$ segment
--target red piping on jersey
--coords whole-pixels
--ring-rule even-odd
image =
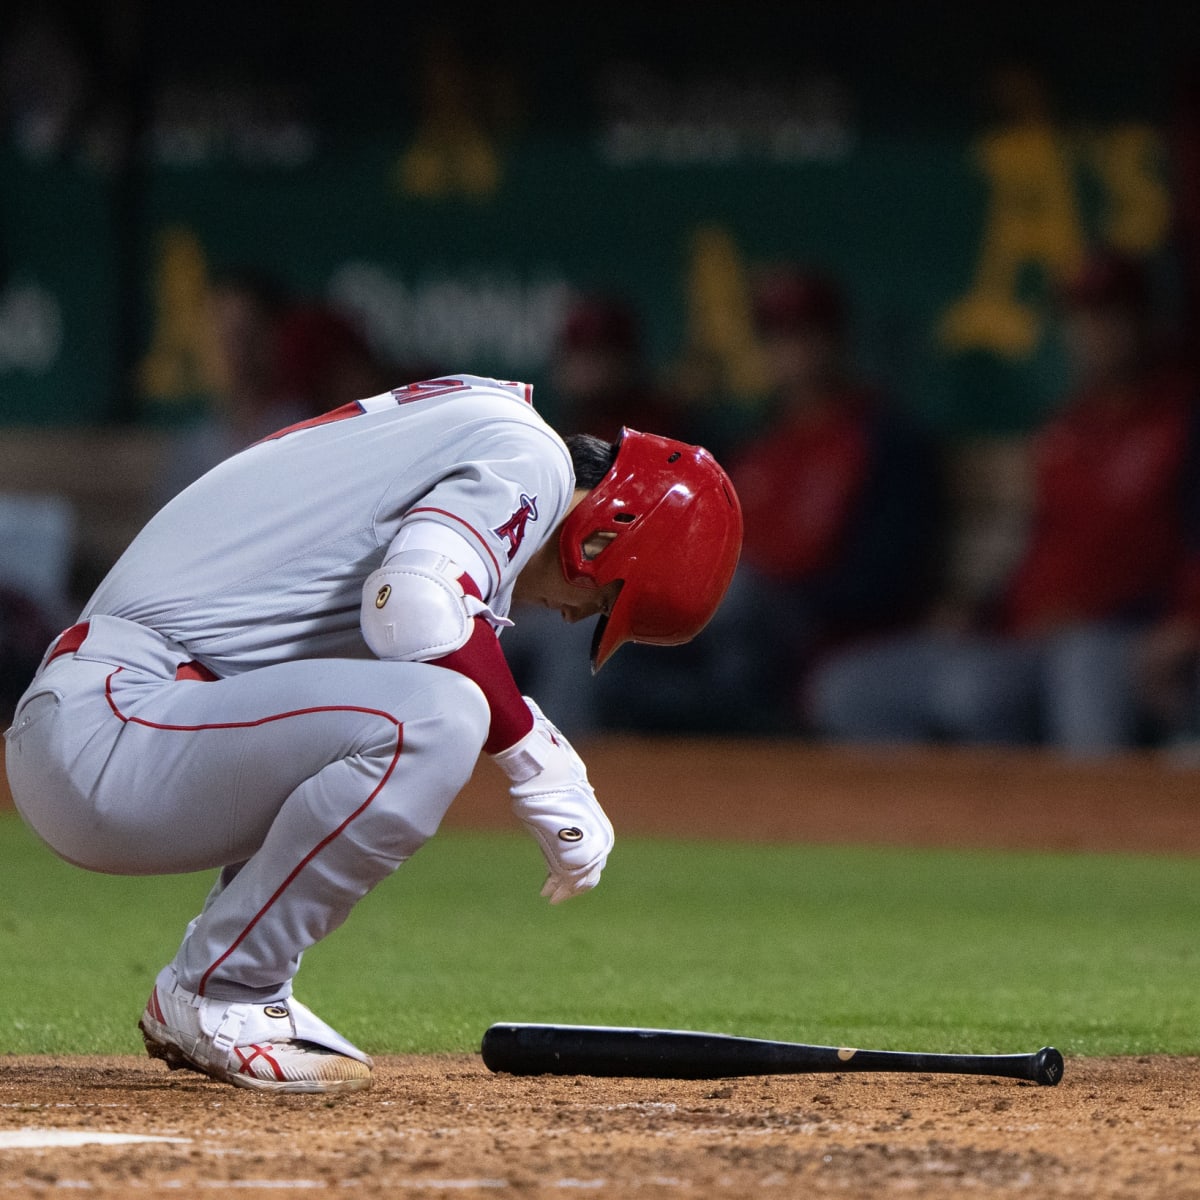
[[[498,582],[501,575],[501,569],[497,559],[488,544],[480,533],[467,522],[455,514],[439,508],[430,506],[425,506],[409,510],[409,515],[425,512],[436,513],[459,523],[471,533],[482,547],[492,563]]]
[[[266,442],[279,439],[298,431],[331,423],[363,414],[364,410],[358,401],[353,401],[320,415],[288,426],[274,432],[259,440],[253,445],[260,445]]]
[[[124,715],[117,706],[111,690],[112,679],[124,669],[119,667],[106,678],[105,693],[107,702],[114,715],[123,722],[161,731],[192,732],[225,729],[253,728],[287,718],[324,712],[356,712],[380,717],[396,726],[396,745],[389,763],[380,781],[360,806],[351,813],[341,824],[309,851],[289,874],[226,950],[208,967],[201,979],[196,994],[204,995],[207,982],[212,973],[228,958],[307,865],[368,808],[390,779],[401,753],[403,741],[403,724],[392,715],[381,710],[351,705],[329,705],[293,710],[247,721],[189,725],[170,725]]]

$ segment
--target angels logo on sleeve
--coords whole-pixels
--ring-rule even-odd
[[[503,524],[492,529],[493,534],[507,543],[507,560],[512,563],[524,539],[528,522],[538,520],[537,497],[521,493],[519,500],[519,506]]]

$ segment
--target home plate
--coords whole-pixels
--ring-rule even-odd
[[[25,1149],[67,1147],[96,1144],[117,1145],[140,1143],[187,1143],[192,1139],[116,1133],[75,1129],[50,1129],[24,1128],[6,1131],[0,1130],[0,1149]]]

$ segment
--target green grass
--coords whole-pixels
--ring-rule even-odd
[[[371,1053],[474,1050],[489,1022],[515,1020],[683,1027],[842,1045],[974,1052],[1030,1050],[1048,1042],[1071,1054],[1200,1053],[1200,948],[1197,943],[1198,865],[1194,860],[1104,856],[1007,854],[620,840],[599,891],[554,909],[538,898],[541,858],[532,842],[516,831],[512,835],[443,833],[356,909],[345,926],[307,955],[297,991],[308,1003]],[[0,1053],[128,1052],[140,1048],[135,1023],[151,981],[206,893],[209,876],[128,879],[92,875],[59,862],[10,814],[0,815]]]

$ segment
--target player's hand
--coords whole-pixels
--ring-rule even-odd
[[[534,701],[524,697],[534,719],[533,730],[511,748],[492,756],[513,781],[510,789],[513,811],[540,845],[550,873],[541,892],[553,905],[596,886],[614,843],[614,829],[596,800],[582,761],[567,740],[544,715]]]

